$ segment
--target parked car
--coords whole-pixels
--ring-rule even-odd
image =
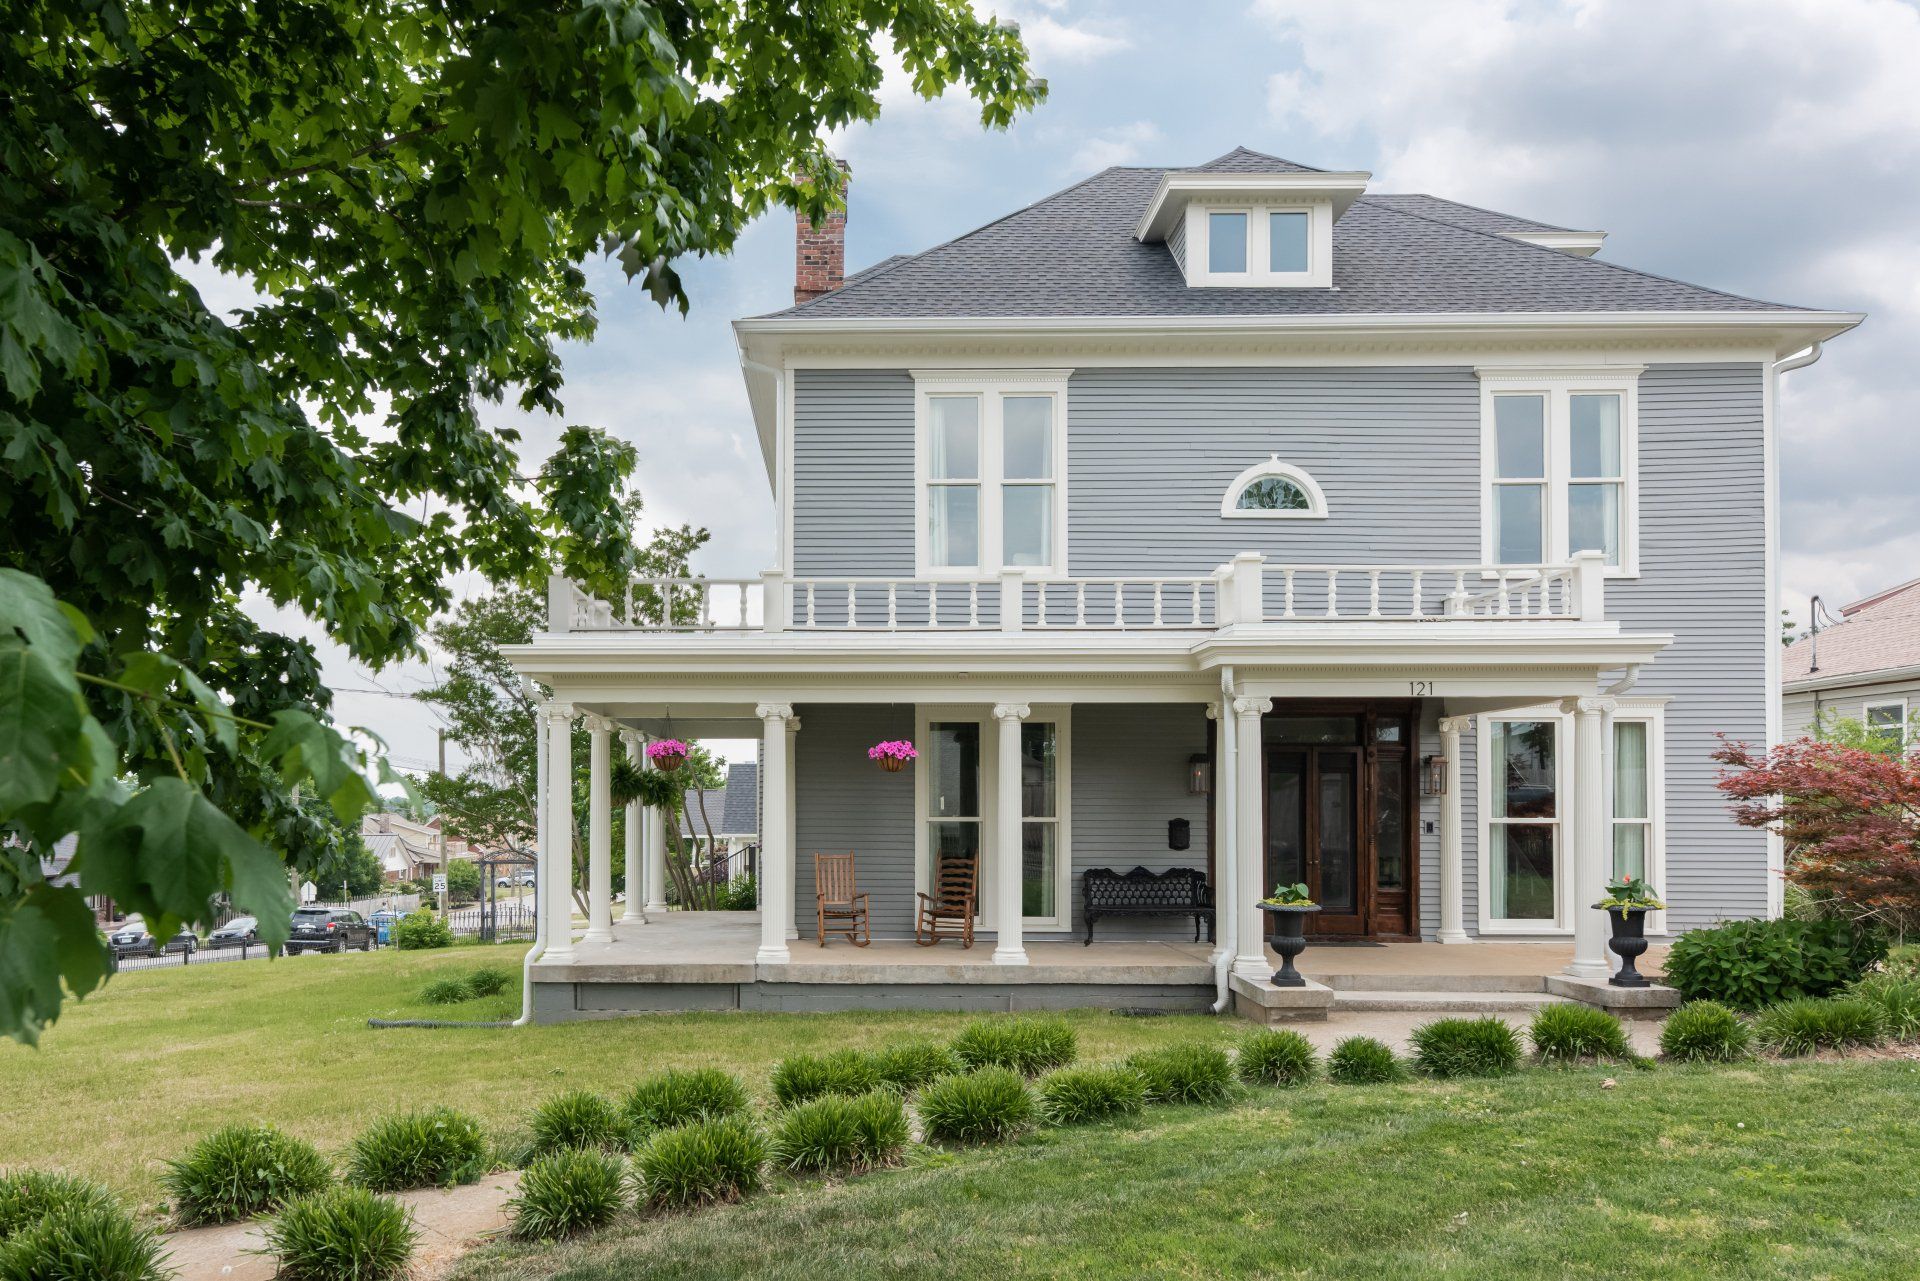
[[[207,935],[205,946],[210,949],[239,946],[250,946],[260,943],[257,919],[249,915],[233,918]]]
[[[286,951],[290,954],[306,951],[344,952],[351,947],[370,952],[375,945],[375,930],[359,913],[344,909],[322,908],[301,908],[293,914]]]
[[[149,932],[141,917],[131,915],[109,937],[109,943],[116,958],[132,956],[157,956],[163,953],[181,952],[190,955],[197,949],[199,942],[191,928],[183,925],[162,948]]]

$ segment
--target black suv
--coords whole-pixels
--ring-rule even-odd
[[[285,950],[289,954],[307,951],[343,952],[352,947],[371,952],[375,944],[375,930],[358,912],[343,909],[321,908],[301,908],[291,918],[291,931]]]

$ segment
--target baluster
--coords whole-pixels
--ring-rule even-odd
[[[1075,589],[1075,625],[1079,628],[1086,628],[1086,583],[1084,579],[1076,582]]]
[[[1163,580],[1156,580],[1153,584],[1153,626],[1159,627],[1164,625],[1163,612],[1163,594],[1165,585]]]
[[[1125,586],[1124,582],[1116,580],[1114,587],[1114,610],[1117,628],[1124,631],[1127,627],[1125,608]]]
[[[625,608],[625,618],[628,625],[632,626],[636,624],[633,583],[630,578],[625,586],[624,604]]]
[[[1376,569],[1369,572],[1369,618],[1380,618],[1380,571]]]
[[[664,630],[673,630],[675,626],[674,605],[674,584],[670,580],[662,584],[661,591],[663,607],[662,626]]]
[[[1497,589],[1498,597],[1497,613],[1501,616],[1508,616],[1510,612],[1509,575],[1505,570],[1499,572]]]
[[[969,626],[975,628],[979,627],[979,615],[978,580],[970,580],[969,585],[968,610],[968,618]]]
[[[887,584],[887,605],[886,624],[889,631],[898,631],[897,606],[897,581],[889,580]]]
[[[849,580],[847,584],[847,628],[852,629],[858,627],[857,610],[857,582]]]
[[[1421,616],[1423,611],[1422,571],[1416,569],[1412,574],[1411,583],[1411,599],[1410,616],[1417,618]]]
[[[1337,582],[1339,570],[1330,568],[1327,572],[1327,604],[1325,614],[1328,618],[1338,618],[1337,597]]]
[[[749,585],[744,579],[739,585],[739,603],[738,624],[741,629],[745,629],[748,621],[748,607]]]
[[[816,595],[814,582],[810,580],[806,582],[805,601],[805,620],[807,628],[812,629],[817,628],[816,609]]]
[[[1287,567],[1284,571],[1284,618],[1295,618],[1295,570]]]
[[[1195,579],[1190,582],[1190,624],[1197,626],[1202,625],[1202,594],[1200,580]]]
[[[1036,625],[1045,628],[1048,624],[1047,612],[1048,608],[1048,597],[1047,584],[1043,581],[1035,583],[1034,587],[1036,599]],[[1024,609],[1024,586],[1022,592],[1022,600]]]

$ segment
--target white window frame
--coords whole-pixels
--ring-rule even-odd
[[[1665,701],[1621,699],[1611,719],[1614,726],[1628,721],[1647,725],[1648,785],[1648,817],[1643,820],[1623,820],[1616,815],[1611,819],[1615,828],[1624,822],[1644,824],[1648,830],[1644,879],[1664,896],[1667,892],[1665,855],[1666,837]],[[1615,771],[1617,767],[1617,740],[1617,736],[1606,744],[1608,764],[1606,790],[1610,805],[1615,792]],[[1667,928],[1665,909],[1647,913],[1646,928],[1649,933],[1666,934]],[[1608,832],[1609,873],[1612,874],[1613,831]]]
[[[981,865],[976,901],[976,928],[996,929],[996,888],[999,862],[997,843],[999,737],[997,724],[987,707],[920,705],[916,707],[915,742],[927,743],[932,723],[972,723],[980,726]],[[1054,917],[1022,917],[1022,931],[1071,933],[1073,928],[1072,875],[1072,729],[1070,705],[1034,705],[1022,724],[1052,723],[1056,734],[1056,817],[1050,821],[1056,825],[1055,897],[1058,910]],[[914,768],[914,886],[916,894],[931,892],[932,856],[929,770]]]
[[[1222,500],[1221,516],[1232,519],[1324,519],[1329,515],[1325,494],[1311,476],[1303,469],[1281,461],[1274,455],[1268,460],[1254,465],[1241,472],[1230,484]],[[1257,481],[1268,478],[1284,479],[1298,486],[1309,500],[1309,508],[1304,510],[1241,509],[1236,505],[1247,488]]]
[[[1911,736],[1908,703],[1904,696],[1889,698],[1879,698],[1863,701],[1861,723],[1864,732],[1870,737],[1876,731],[1870,717],[1873,711],[1889,707],[1897,707],[1899,715],[1896,728],[1899,738],[1899,746],[1903,751],[1909,744]]]
[[[1572,558],[1567,528],[1569,484],[1587,483],[1571,477],[1570,396],[1577,394],[1618,394],[1621,398],[1621,498],[1620,565],[1606,567],[1607,578],[1639,577],[1638,378],[1645,366],[1620,366],[1601,369],[1555,369],[1483,367],[1476,370],[1481,382],[1481,539],[1483,564],[1499,566],[1494,497],[1498,478],[1495,399],[1504,395],[1538,395],[1545,398],[1545,493],[1543,507],[1545,564],[1567,564]],[[1535,568],[1530,565],[1510,565],[1503,568]]]
[[[917,578],[951,580],[984,579],[996,575],[1003,566],[1003,491],[1007,486],[1028,487],[1050,486],[1053,492],[1050,564],[1042,566],[1017,566],[1032,578],[1064,577],[1067,565],[1067,386],[1071,370],[911,370],[915,383],[915,561]],[[943,396],[976,396],[980,402],[980,454],[977,483],[979,491],[979,566],[941,566],[930,563],[930,489],[939,483],[930,478],[932,418],[931,399]],[[1005,480],[1004,475],[1004,419],[1002,400],[1009,396],[1043,396],[1053,399],[1051,481]]]
[[[1571,870],[1567,856],[1571,801],[1574,775],[1571,751],[1573,744],[1573,717],[1552,705],[1480,714],[1476,719],[1476,837],[1478,872],[1477,889],[1478,930],[1481,935],[1570,936],[1573,931]],[[1492,823],[1493,727],[1496,722],[1547,721],[1556,724],[1555,755],[1556,816],[1552,819],[1555,915],[1551,921],[1491,917],[1492,856],[1490,835]],[[1529,825],[1547,825],[1536,820]]]
[[[1330,201],[1256,201],[1195,198],[1184,209],[1187,282],[1192,287],[1331,287],[1333,209]],[[1271,233],[1266,216],[1273,213],[1304,213],[1308,215],[1308,263],[1306,271],[1275,272],[1271,265]],[[1214,273],[1211,269],[1211,213],[1245,214],[1247,219],[1247,271]]]

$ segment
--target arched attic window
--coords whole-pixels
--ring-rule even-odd
[[[1258,519],[1323,518],[1328,514],[1324,493],[1310,475],[1303,470],[1278,460],[1277,455],[1244,471],[1229,486],[1222,501],[1221,516]]]

